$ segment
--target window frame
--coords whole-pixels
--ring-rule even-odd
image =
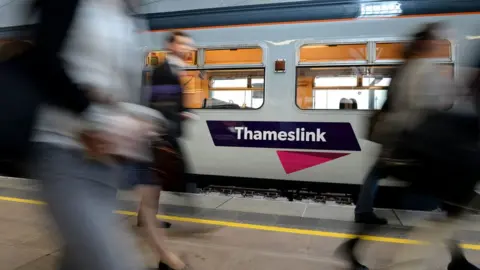
[[[376,57],[376,45],[378,44],[389,43],[407,43],[410,41],[407,39],[394,39],[392,40],[386,40],[374,41],[372,47],[373,45],[372,52],[373,50],[372,57],[372,63],[379,64],[385,64],[396,63],[401,64],[405,62],[404,60],[385,59],[381,60],[377,60]],[[455,54],[456,50],[455,49],[456,45],[454,41],[450,39],[444,39],[447,40],[450,44],[450,57],[448,58],[429,58],[430,60],[436,64],[454,64],[455,62]]]
[[[220,91],[224,90],[239,91],[263,91],[263,101],[262,105],[258,108],[252,108],[230,109],[207,108],[198,108],[202,110],[229,111],[254,111],[262,109],[265,104],[265,95],[266,89],[265,85],[266,77],[266,67],[238,67],[241,65],[233,65],[228,68],[219,68],[221,67],[213,68],[203,68],[198,70],[210,71],[219,70],[250,70],[254,69],[258,70],[262,70],[264,75],[263,77],[264,81],[263,87],[261,89],[253,88],[227,88],[223,87],[219,88],[212,88],[210,85],[210,80],[209,78],[208,98],[211,98],[211,91]],[[244,66],[250,66],[249,64]],[[257,78],[262,78],[260,77],[254,77]],[[219,76],[218,78],[223,78]]]
[[[209,71],[220,70],[241,69],[245,70],[254,69],[261,69],[263,72],[263,78],[264,82],[262,90],[252,89],[254,88],[237,89],[240,91],[263,91],[263,102],[261,107],[254,109],[255,108],[243,109],[227,109],[205,108],[187,108],[191,110],[199,110],[206,111],[210,110],[219,111],[245,111],[258,110],[264,107],[266,100],[266,90],[267,72],[266,63],[268,63],[268,46],[264,43],[247,43],[237,44],[234,43],[230,44],[199,44],[196,48],[196,64],[184,67],[186,71]],[[240,49],[253,49],[261,49],[262,53],[262,64],[230,64],[226,65],[222,64],[205,65],[205,50],[217,50]],[[145,62],[150,52],[155,51],[166,51],[166,48],[156,48],[152,47],[145,51],[143,60]],[[148,65],[144,65],[142,72],[143,77],[144,72],[153,71],[155,67]],[[212,90],[209,86],[208,93],[209,91],[208,98],[210,98],[210,91]]]
[[[316,109],[312,108],[306,109],[302,109],[297,102],[298,94],[298,68],[318,68],[341,67],[349,68],[357,66],[399,66],[405,62],[404,60],[390,60],[386,59],[382,60],[376,60],[376,43],[392,43],[409,42],[411,39],[400,37],[392,37],[390,38],[378,38],[356,39],[337,39],[323,40],[305,41],[305,40],[296,42],[295,47],[295,93],[293,101],[298,111],[303,112],[310,112],[312,111],[323,112],[327,111],[331,113],[334,112],[342,114],[344,113],[351,114],[366,114],[379,110],[374,109],[352,110],[328,109]],[[303,46],[314,45],[355,45],[357,44],[366,44],[367,48],[366,54],[367,58],[366,61],[361,60],[343,61],[307,62],[300,62],[300,50]],[[456,54],[456,44],[452,39],[447,39],[450,43],[450,58],[431,58],[430,60],[436,64],[445,65],[452,65],[453,71],[453,78],[457,77],[456,76],[457,65],[455,64]],[[314,82],[312,82],[312,91],[315,91]],[[314,105],[314,101],[312,99],[312,106]],[[384,89],[385,87],[379,87]],[[312,92],[312,98],[314,96]]]
[[[295,61],[296,67],[313,66],[340,66],[353,64],[354,65],[362,65],[368,64],[368,57],[369,59],[368,50],[368,43],[364,40],[328,40],[330,41],[307,42],[306,41],[298,42],[295,47]],[[300,51],[302,47],[312,45],[360,45],[365,43],[366,49],[366,60],[358,60],[336,61],[312,62],[301,62]]]

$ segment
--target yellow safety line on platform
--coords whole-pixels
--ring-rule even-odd
[[[173,216],[157,215],[157,217],[164,220],[184,222],[201,224],[230,227],[266,231],[295,234],[325,237],[331,238],[350,239],[357,237],[357,235],[345,233],[340,233],[324,231],[301,229],[290,228],[274,226],[257,225],[253,224],[241,223],[216,220],[213,220],[194,218]],[[375,242],[379,242],[399,244],[418,245],[427,243],[415,240],[390,237],[372,236],[364,235],[366,236],[360,236],[362,239]],[[46,205],[46,203],[41,201],[9,197],[0,196],[0,201],[4,201],[29,204],[42,205]],[[461,244],[462,248],[470,250],[480,250],[480,244]],[[129,216],[136,216],[137,212],[119,210],[114,213]]]

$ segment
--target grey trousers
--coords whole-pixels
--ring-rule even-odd
[[[60,270],[129,270],[142,269],[133,237],[119,223],[119,217],[112,212],[116,207],[116,183],[119,177],[117,168],[86,159],[80,151],[62,148],[49,144],[39,143],[34,146],[30,169],[33,177],[43,182],[44,197],[66,245],[65,254],[60,266]]]

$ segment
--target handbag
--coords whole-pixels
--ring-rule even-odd
[[[162,190],[174,192],[186,192],[186,187],[184,173],[185,175],[185,164],[183,155],[179,150],[169,139],[163,136],[152,142],[152,149],[154,160],[152,169],[156,175],[156,179],[161,182]]]
[[[429,113],[419,125],[405,133],[397,147],[399,149],[408,152],[417,159],[421,165],[411,169],[409,173],[412,177],[408,179],[415,188],[433,195],[446,201],[461,205],[465,205],[470,202],[472,193],[480,176],[480,170],[478,166],[480,159],[480,148],[478,142],[479,132],[477,115],[470,115],[436,111]]]

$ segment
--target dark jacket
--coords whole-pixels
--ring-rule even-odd
[[[174,73],[168,61],[166,61],[160,65],[153,71],[151,83],[152,85],[152,90],[150,98],[150,106],[155,109],[159,110],[169,122],[168,135],[175,137],[179,137],[182,136],[182,118],[181,113],[187,110],[183,107],[183,88],[179,76]]]

